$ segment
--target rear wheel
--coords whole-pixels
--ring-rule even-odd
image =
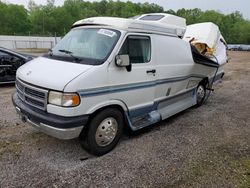
[[[207,94],[206,90],[207,91],[205,86],[206,85],[202,83],[198,85],[196,92],[197,101],[197,105],[195,106],[199,106],[198,107],[202,105],[204,103],[206,96],[206,92]]]
[[[91,121],[89,125],[89,127],[86,134],[81,136],[83,137],[81,138],[83,142],[82,146],[91,153],[97,155],[103,155],[107,153],[113,149],[117,144],[122,134],[123,129],[124,125],[123,116],[121,112],[115,108],[110,108],[102,111],[95,115],[95,116]]]

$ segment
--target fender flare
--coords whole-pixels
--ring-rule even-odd
[[[114,105],[116,105],[120,106],[123,110],[124,112],[128,112],[128,108],[126,104],[121,100],[117,99],[110,99],[110,100],[102,102],[103,103],[99,103],[94,106],[87,111],[87,114],[92,114],[96,112],[98,110],[102,108]]]

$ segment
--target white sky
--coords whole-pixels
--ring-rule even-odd
[[[148,1],[144,0],[130,0],[133,2],[144,2],[155,3],[159,5],[164,7],[165,10],[171,9],[176,10],[183,8],[188,9],[199,8],[203,10],[215,10],[227,14],[234,12],[237,10],[241,12],[245,18],[250,19],[250,0],[152,0]],[[14,3],[17,4],[21,4],[27,7],[29,0],[1,0],[4,2]],[[33,0],[38,4],[46,4],[47,0]],[[65,0],[55,0],[56,5],[62,5],[64,1]],[[89,0],[92,1],[94,0]]]

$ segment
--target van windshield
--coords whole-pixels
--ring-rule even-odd
[[[116,30],[111,29],[97,28],[79,28],[71,30],[53,49],[52,49],[47,57],[50,58],[64,60],[71,60],[72,62],[88,64],[97,65],[101,64],[107,59],[119,38],[120,32]]]

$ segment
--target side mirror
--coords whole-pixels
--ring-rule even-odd
[[[115,62],[118,67],[126,67],[130,66],[130,64],[129,55],[125,54],[126,55],[117,55],[116,58]]]

